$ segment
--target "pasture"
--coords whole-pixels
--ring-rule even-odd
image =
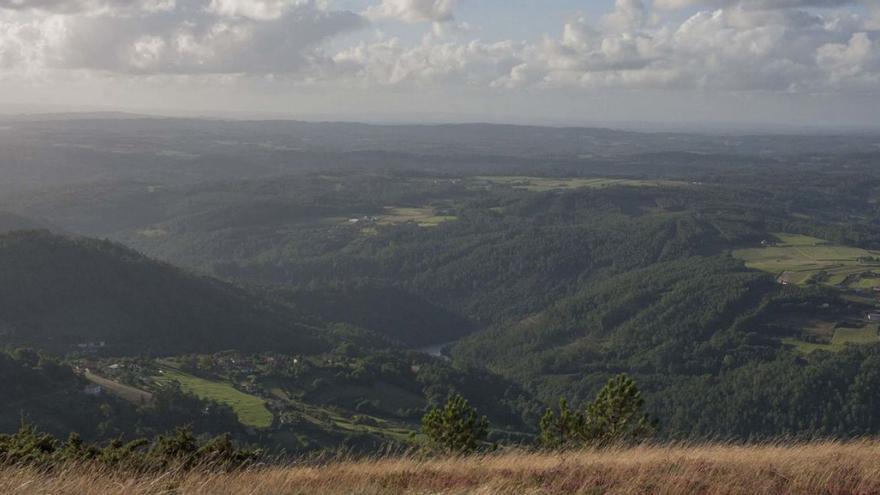
[[[273,419],[272,413],[267,409],[265,401],[258,397],[237,390],[231,384],[204,379],[184,373],[170,366],[163,366],[161,375],[155,377],[156,383],[165,383],[172,380],[178,382],[183,390],[193,394],[203,399],[210,400],[230,406],[234,411],[242,424],[260,428],[271,426]]]
[[[395,225],[409,222],[413,222],[422,227],[435,227],[442,223],[456,220],[457,217],[449,215],[437,215],[432,207],[386,207],[384,213],[378,218],[377,223],[380,225]]]
[[[774,234],[777,243],[763,247],[734,250],[733,256],[744,261],[747,267],[771,273],[792,284],[801,285],[812,282],[855,289],[870,289],[880,286],[880,278],[874,276],[873,270],[880,271],[880,263],[859,261],[860,259],[880,257],[880,252],[834,244],[824,240],[803,235],[789,234]]]
[[[869,324],[861,328],[837,328],[833,330],[833,335],[828,343],[807,342],[794,338],[787,338],[782,341],[785,344],[793,346],[802,354],[808,354],[818,350],[822,350],[832,352],[838,352],[844,349],[848,345],[856,345],[877,343],[880,342],[880,337],[877,324]]]

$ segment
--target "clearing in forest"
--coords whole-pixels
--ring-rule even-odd
[[[457,217],[450,215],[437,215],[433,207],[386,207],[384,213],[378,218],[377,223],[380,225],[392,225],[410,222],[414,222],[421,227],[435,227],[442,223],[456,220]]]
[[[272,426],[273,414],[267,409],[265,400],[238,390],[228,383],[208,380],[184,373],[172,367],[162,366],[162,375],[155,377],[158,383],[173,381],[178,382],[183,390],[204,399],[228,405],[233,409],[242,424],[260,428]]]

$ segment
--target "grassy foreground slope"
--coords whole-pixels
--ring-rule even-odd
[[[763,493],[786,494],[880,494],[880,443],[866,441],[853,443],[818,443],[793,445],[739,446],[712,445],[688,447],[640,447],[622,450],[557,454],[507,453],[474,458],[419,460],[408,458],[392,458],[287,467],[271,467],[224,474],[197,472],[186,474],[175,472],[139,476],[116,472],[97,472],[81,465],[50,472],[11,467],[0,470],[0,492],[8,494],[51,493],[60,495],[118,493],[137,495],[163,493],[192,494],[353,494],[519,494],[523,493],[546,494],[752,494]]]

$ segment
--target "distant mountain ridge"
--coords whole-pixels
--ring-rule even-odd
[[[47,221],[38,220],[10,212],[0,211],[0,234],[4,234],[12,231],[21,230],[57,230],[54,226]]]

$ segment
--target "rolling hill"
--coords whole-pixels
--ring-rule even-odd
[[[53,227],[48,222],[37,220],[17,214],[3,211],[0,211],[0,234],[3,234],[18,230],[50,229]]]
[[[320,330],[298,322],[298,317],[283,307],[269,304],[243,290],[207,277],[198,276],[148,258],[132,250],[107,241],[59,236],[45,231],[18,231],[0,237],[0,342],[32,346],[57,352],[69,352],[87,345],[116,355],[137,354],[179,354],[197,350],[201,352],[231,348],[247,351],[273,350],[309,353],[323,349],[329,344]]]

